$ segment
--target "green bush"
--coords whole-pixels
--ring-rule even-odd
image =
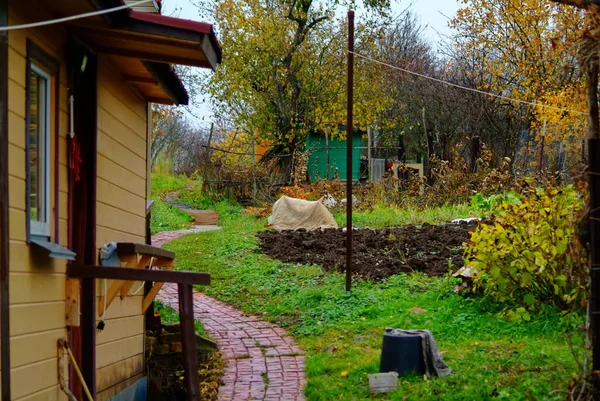
[[[465,266],[474,268],[478,272],[474,279],[474,291],[482,291],[496,300],[517,305],[516,311],[508,310],[507,317],[530,319],[527,310],[534,309],[542,304],[552,304],[564,310],[574,309],[587,298],[587,280],[585,251],[579,242],[576,233],[577,222],[585,204],[573,186],[559,187],[549,186],[545,188],[527,188],[520,197],[512,195],[493,199],[495,209],[491,211],[492,223],[482,223],[472,235],[465,252]]]

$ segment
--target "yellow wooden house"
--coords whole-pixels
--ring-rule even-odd
[[[68,277],[69,265],[99,265],[99,248],[110,242],[144,244],[147,240],[147,203],[149,187],[149,140],[152,124],[150,103],[187,104],[188,95],[172,65],[177,64],[215,69],[222,56],[212,25],[164,16],[132,7],[156,6],[157,1],[87,0],[0,0],[0,366],[1,400],[68,400],[70,391],[78,399],[89,399],[72,363],[63,361],[65,349],[59,348],[59,340],[66,340],[93,400],[136,399],[133,395],[144,382],[144,300],[149,291],[123,291],[140,287],[138,282],[114,288],[115,280],[88,280]],[[106,286],[120,290],[105,309],[100,307],[106,329],[91,335],[84,328],[97,325],[100,318],[98,305],[108,298]],[[136,251],[132,252],[138,263],[147,264]],[[75,17],[67,21],[53,21],[66,17]]]

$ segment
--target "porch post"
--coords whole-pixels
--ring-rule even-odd
[[[11,401],[10,376],[9,307],[9,238],[8,209],[9,205],[8,194],[8,31],[0,32],[0,341],[1,397],[2,401]],[[8,0],[0,0],[0,26],[8,26]]]
[[[197,356],[193,311],[193,289],[191,284],[178,283],[179,301],[179,308],[183,358],[184,362],[184,375],[186,387],[188,394],[188,401],[199,401],[199,395],[198,361]]]

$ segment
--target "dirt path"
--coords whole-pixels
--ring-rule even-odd
[[[207,331],[217,343],[226,363],[223,383],[219,390],[219,400],[226,401],[257,400],[282,401],[305,400],[303,392],[305,381],[305,358],[302,351],[291,337],[281,328],[253,316],[249,316],[231,306],[200,293],[195,293],[194,302],[194,317],[201,322]],[[178,309],[178,293],[176,284],[165,284],[156,298],[176,310]],[[152,237],[152,245],[162,246],[169,241],[191,233],[186,231],[163,232]]]

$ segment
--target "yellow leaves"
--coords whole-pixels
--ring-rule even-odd
[[[345,371],[341,372],[340,376],[343,378],[347,378],[349,376],[349,372],[348,371]]]
[[[586,24],[584,14],[572,7],[558,6],[547,0],[471,0],[457,12],[456,17],[451,21],[451,25],[456,31],[455,46],[461,53],[478,60],[481,69],[489,74],[489,85],[481,85],[481,89],[504,94],[524,100],[546,104],[555,107],[577,110],[585,110],[585,99],[582,92],[583,82],[578,76],[577,53],[577,42]],[[538,123],[545,121],[558,125],[557,132],[572,126],[575,120],[579,128],[585,121],[576,114],[570,113],[566,115],[559,110],[533,107],[529,110],[534,114]],[[578,128],[572,127],[574,133]]]

